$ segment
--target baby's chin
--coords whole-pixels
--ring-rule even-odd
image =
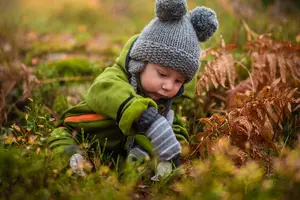
[[[161,99],[168,99],[169,97],[161,95],[155,92],[148,92],[147,95],[152,99],[156,101],[160,100]]]

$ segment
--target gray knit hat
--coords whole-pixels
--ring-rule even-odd
[[[154,19],[145,27],[136,41],[131,51],[130,56],[133,60],[158,64],[162,66],[168,67],[182,73],[186,76],[186,82],[189,82],[197,73],[200,63],[200,48],[199,41],[202,42],[208,40],[218,28],[218,22],[214,11],[205,7],[197,7],[187,15],[187,5],[186,0],[156,0],[156,7],[155,11],[157,17]],[[141,71],[141,66],[134,70],[134,65],[129,67],[130,73]]]

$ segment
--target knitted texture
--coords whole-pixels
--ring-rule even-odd
[[[85,176],[85,174],[83,170],[84,159],[82,155],[78,153],[76,153],[71,156],[69,165],[73,172],[79,176]]]
[[[195,9],[190,12],[190,19],[192,24],[196,31],[197,36],[199,40],[199,41],[203,42],[209,39],[214,33],[217,29],[219,25],[217,20],[216,19],[216,14],[212,9],[204,7],[196,7]]]
[[[156,15],[160,20],[164,21],[173,20],[177,20],[179,19],[186,14],[187,10],[187,5],[186,0],[157,0],[156,2],[155,9]]]
[[[146,158],[150,158],[150,155],[138,145],[136,144],[134,144],[134,145],[129,151],[127,159],[128,162],[131,163],[138,161],[144,161],[148,159]],[[153,123],[154,120],[156,120],[156,117],[158,113],[156,109],[154,107],[150,107],[142,116],[143,120],[139,120],[140,126],[143,127],[148,123]],[[166,116],[166,119],[168,123],[172,126],[174,118],[174,111],[170,109]],[[172,161],[174,162],[175,166],[179,166],[179,155],[180,154],[176,153],[177,157],[175,155]],[[159,115],[157,119],[161,118],[160,117]],[[147,127],[148,127],[149,130],[149,124]]]
[[[181,146],[179,142],[178,142],[174,133],[171,126],[164,116],[158,115],[159,116],[151,125],[147,130],[145,134],[150,140],[153,147],[154,153],[155,151],[158,155],[159,160],[167,160],[167,161],[172,159],[179,155],[181,152]]]
[[[151,63],[156,64],[167,67],[184,74],[186,78],[186,82],[189,82],[194,76],[196,74],[199,67],[200,49],[199,41],[198,41],[196,33],[188,17],[184,16],[181,20],[171,21],[167,21],[163,22],[157,18],[151,21],[149,25],[145,27],[141,34],[135,43],[131,51],[130,55],[133,59],[137,60]]]
[[[138,85],[139,73],[144,69],[145,65],[145,63],[140,61],[137,61],[133,59],[132,58],[129,62],[128,67],[129,69],[128,70],[131,76],[130,80],[130,84],[131,84],[135,91],[136,93],[137,91]]]
[[[166,118],[170,125],[172,125],[174,120],[174,111],[170,109],[167,114],[166,117]]]
[[[187,14],[187,9],[186,0],[156,0],[156,9],[155,9],[157,18],[153,19],[143,30],[134,45],[130,53],[130,57],[138,61],[146,62],[156,64],[170,68],[181,73],[185,76],[187,82],[191,81],[196,74],[200,65],[200,48],[199,41],[203,42],[209,39],[218,28],[218,23],[215,12],[210,9],[204,7],[198,8],[191,12],[191,15]]]
[[[155,107],[149,107],[146,111],[142,113],[140,117],[139,117],[137,121],[138,129],[139,131],[144,132],[148,130],[151,125],[156,120],[161,117],[158,111]]]

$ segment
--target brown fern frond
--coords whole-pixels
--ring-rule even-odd
[[[267,34],[254,36],[255,40],[248,42],[245,47],[251,60],[251,70],[241,61],[239,62],[234,60],[231,54],[224,50],[225,46],[219,49],[211,49],[205,54],[214,58],[208,62],[204,71],[197,84],[197,94],[204,88],[208,91],[212,85],[216,88],[221,86],[226,89],[231,88],[227,93],[227,113],[223,116],[218,116],[226,121],[226,128],[222,125],[221,121],[217,121],[215,116],[199,120],[204,126],[204,131],[197,134],[198,142],[195,152],[199,152],[201,158],[214,151],[212,145],[216,144],[221,137],[225,137],[229,139],[232,145],[245,154],[241,156],[245,158],[249,157],[253,159],[259,159],[267,162],[269,160],[266,151],[271,149],[276,152],[280,152],[280,144],[277,144],[278,134],[282,132],[283,124],[284,120],[289,119],[296,110],[300,108],[300,94],[298,89],[300,77],[300,46],[287,41],[275,41],[270,39],[270,35]],[[243,67],[248,71],[249,77],[234,87],[235,73],[232,73],[235,63]]]
[[[209,61],[205,67],[204,71],[197,83],[197,93],[199,96],[201,89],[205,88],[208,92],[211,85],[213,85],[216,89],[220,86],[227,88],[227,87],[234,88],[235,83],[236,75],[234,68],[234,59],[232,55],[232,54],[228,52],[236,47],[232,45],[226,45],[218,49],[210,49],[206,51],[201,55],[202,59],[209,56],[213,56],[213,59]],[[228,81],[228,87],[226,84],[227,79]]]
[[[293,112],[292,108],[292,104],[298,105],[297,98],[294,97],[297,93],[298,89],[296,88],[291,88],[279,83],[279,80],[275,80],[271,85],[270,87],[266,87],[258,94],[257,99],[264,103],[269,117],[274,124],[278,124],[281,128],[281,123],[285,117],[285,116],[289,115]]]
[[[300,81],[300,58],[298,57],[292,57],[294,58],[290,58],[286,60],[288,66],[292,74],[293,78],[297,80],[298,81]]]
[[[249,76],[249,78],[239,83],[235,88],[228,91],[228,103],[227,101],[228,108],[233,108],[241,106],[238,102],[239,100],[238,93],[243,93],[247,92],[251,89],[250,86],[251,81],[254,88],[251,90],[256,93],[254,95],[259,95],[260,90],[266,86],[273,84],[277,82],[282,82],[292,86],[299,86],[300,82],[300,46],[292,43],[288,41],[275,41],[271,39],[269,35],[260,35],[256,40],[248,42],[245,47],[248,51],[251,61],[251,73]]]
[[[24,65],[20,63],[14,63],[9,66],[3,65],[0,64],[0,83],[1,81],[0,90],[0,124],[1,124],[5,123],[7,119],[7,115],[13,105],[15,105],[25,100],[30,97],[32,92],[33,88],[37,86],[39,82],[35,76],[34,76],[32,71],[31,71]],[[14,98],[8,96],[12,95],[12,91],[17,87],[22,89],[22,95],[18,96],[15,102],[7,102],[7,99],[12,99]]]
[[[234,89],[231,89],[227,91],[228,95],[227,96],[227,108],[229,109],[241,107],[246,103],[250,101],[251,101],[253,94],[252,90],[252,86],[253,86],[251,81],[249,77],[248,79],[245,80],[240,82]]]
[[[201,118],[199,121],[207,126],[203,132],[199,132],[197,135],[197,140],[198,144],[194,149],[190,156],[194,155],[198,151],[201,157],[205,157],[205,151],[211,151],[213,137],[217,138],[222,135],[224,135],[227,131],[228,133],[228,125],[225,116],[223,116],[215,114],[209,118]]]
[[[274,135],[274,132],[272,124],[268,117],[266,116],[264,124],[264,126],[262,134],[261,134],[264,138],[265,139],[272,144],[272,140]]]
[[[271,54],[267,54],[267,59],[270,70],[270,78],[271,80],[275,80],[276,78],[276,72],[277,68],[276,67],[277,63],[276,56],[274,53],[269,53]]]
[[[203,132],[197,134],[198,140],[198,144],[194,151],[199,153],[201,157],[213,152],[213,145],[217,142],[219,138],[224,136],[230,139],[232,145],[235,146],[249,157],[255,159],[267,160],[266,149],[272,149],[276,152],[280,151],[274,140],[275,132],[277,131],[276,126],[282,128],[281,124],[293,111],[292,107],[299,105],[299,101],[296,97],[298,90],[289,87],[281,82],[280,79],[276,79],[271,85],[265,87],[254,97],[249,94],[249,97],[243,105],[228,112],[225,116],[219,115],[214,115],[211,117],[198,120],[206,126]]]
[[[281,80],[282,78],[283,83],[286,83],[286,63],[282,53],[279,53],[277,56],[277,60],[280,72]]]
[[[255,40],[247,43],[245,47],[249,54],[252,62],[252,74],[255,79],[255,86],[258,87],[262,84],[269,84],[275,80],[275,79],[280,78],[283,83],[287,83],[287,80],[294,79],[299,82],[300,78],[300,45],[292,43],[288,41],[276,41],[271,39],[269,35],[262,35]]]
[[[222,57],[223,61],[222,63],[228,63],[223,67],[226,67],[226,70],[228,78],[230,88],[234,88],[235,87],[235,83],[236,75],[234,67],[234,60],[232,54],[228,54],[228,56],[224,56]],[[224,81],[225,83],[225,80]]]
[[[263,106],[260,102],[252,101],[251,103],[247,103],[241,110],[241,115],[243,116],[247,116],[248,121],[251,122],[252,127],[254,127],[253,135],[254,134],[259,135],[263,130],[263,126],[265,119],[265,110]]]
[[[251,75],[252,75],[254,81],[254,85],[255,89],[258,89],[260,85],[261,85],[267,82],[269,77],[269,74],[267,70],[266,59],[267,61],[267,54],[264,53],[254,52],[249,56],[251,56],[252,64],[252,71]]]
[[[230,138],[234,145],[238,146],[242,149],[246,151],[244,144],[248,142],[251,150],[250,157],[255,158],[262,158],[259,156],[263,156],[264,148],[271,148],[279,152],[279,147],[273,142],[276,126],[282,128],[281,124],[293,111],[292,106],[297,106],[298,100],[294,96],[297,92],[297,88],[292,89],[281,83],[277,79],[269,86],[267,86],[262,89],[255,98],[252,98],[250,102],[245,103],[243,107],[234,109],[227,114],[228,122],[230,126]]]
[[[279,122],[279,118],[277,114],[274,110],[272,104],[271,106],[270,102],[266,102],[265,104],[268,115],[270,118],[271,120],[272,118],[273,123],[277,123]]]
[[[252,123],[250,122],[246,116],[240,116],[230,122],[231,126],[232,133],[233,132],[238,133],[238,135],[243,136],[248,136],[244,139],[249,139],[251,135],[251,133],[253,129]]]
[[[241,106],[241,101],[239,100],[238,93],[243,93],[251,91],[251,83],[252,85],[252,92],[256,93],[260,91],[265,86],[269,85],[276,80],[280,82],[281,81],[290,85],[294,85],[299,86],[300,82],[300,47],[298,44],[294,44],[288,41],[275,41],[270,38],[270,35],[255,36],[256,40],[248,42],[245,46],[246,50],[247,50],[251,60],[251,74],[249,74],[249,78],[239,83],[235,88],[228,91],[227,104],[229,109]]]

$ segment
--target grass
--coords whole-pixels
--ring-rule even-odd
[[[68,160],[58,160],[54,158],[45,141],[56,124],[60,114],[67,108],[81,101],[86,90],[97,75],[106,67],[111,65],[118,55],[127,39],[132,35],[140,32],[145,25],[154,17],[154,1],[144,0],[124,0],[120,1],[104,0],[70,0],[52,1],[22,0],[8,1],[0,0],[0,63],[12,67],[12,61],[18,61],[27,65],[30,75],[35,76],[42,82],[34,88],[30,97],[13,106],[14,102],[22,97],[25,86],[29,78],[21,79],[6,97],[6,105],[13,105],[8,120],[0,129],[0,199],[99,199],[265,199],[295,199],[300,197],[300,168],[298,164],[300,157],[300,145],[296,142],[297,121],[283,124],[287,138],[281,142],[285,145],[280,156],[272,157],[274,164],[271,169],[266,169],[264,164],[254,161],[238,167],[223,151],[217,151],[203,160],[196,154],[197,159],[186,160],[178,172],[162,182],[154,183],[149,180],[150,176],[145,166],[124,168],[118,171],[113,167],[115,160],[103,160],[97,155],[93,160],[97,170],[88,173],[87,177],[77,177],[67,168]],[[241,60],[246,56],[242,49],[247,40],[247,33],[241,21],[246,22],[252,30],[258,33],[272,33],[274,38],[296,42],[296,38],[299,33],[297,17],[293,16],[287,20],[274,20],[268,11],[263,11],[264,7],[255,8],[253,16],[243,16],[242,7],[234,11],[230,0],[188,0],[189,8],[193,9],[196,5],[204,5],[215,10],[219,18],[220,28],[211,40],[200,45],[203,49],[219,46],[223,37],[227,44],[234,43],[238,47],[234,55]],[[200,111],[196,115],[205,115],[209,112],[202,107],[200,98],[198,104],[183,105],[183,110],[190,112]],[[248,75],[244,69],[237,65],[237,72],[245,79]],[[231,148],[226,142],[220,142],[218,147]],[[11,50],[3,51],[3,45],[11,45]],[[195,118],[192,123],[198,124]],[[144,176],[139,175],[145,170]],[[198,142],[196,136],[193,142]]]

